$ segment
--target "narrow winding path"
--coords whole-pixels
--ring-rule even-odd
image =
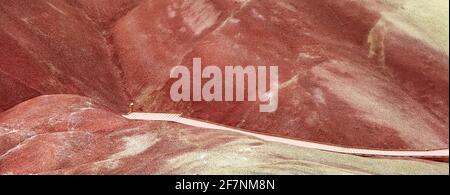
[[[363,156],[388,157],[408,157],[432,159],[446,159],[448,162],[449,153],[449,149],[422,151],[402,151],[380,150],[363,149],[343,147],[316,143],[284,138],[254,133],[214,124],[198,120],[181,117],[180,114],[149,113],[148,113],[133,113],[123,116],[129,119],[134,120],[163,121],[174,122],[196,127],[220,130],[234,132],[258,138],[265,141],[282,143],[301,147],[333,152]]]

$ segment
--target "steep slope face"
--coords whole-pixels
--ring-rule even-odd
[[[69,4],[80,8],[85,11],[85,12],[92,20],[103,28],[107,29],[113,25],[115,21],[124,15],[139,4],[142,0],[95,0],[96,1],[88,0],[64,0]]]
[[[144,1],[136,8],[118,21],[112,30],[112,34],[116,51],[123,68],[129,93],[141,103],[141,99],[149,99],[149,93],[162,88],[169,78],[167,73],[169,72],[173,65],[180,63],[183,58],[196,42],[226,19],[234,10],[239,8],[240,4],[234,1],[210,0],[192,0],[184,1],[174,0],[164,1],[158,0],[156,1]]]
[[[442,34],[431,34],[426,28],[441,28],[437,25],[419,21],[410,16],[413,11],[419,13],[421,7],[409,2],[377,1],[286,0],[246,1],[216,1],[212,0],[190,1],[146,1],[116,23],[112,31],[119,58],[123,65],[130,94],[142,110],[150,112],[179,112],[186,115],[255,131],[307,140],[350,146],[389,149],[428,149],[448,147],[448,55],[437,40],[445,40]],[[173,103],[168,92],[174,80],[169,79],[170,70],[178,64],[192,66],[193,57],[201,57],[204,65],[217,65],[221,67],[231,65],[279,65],[279,108],[275,113],[259,113],[259,102],[220,103],[190,102]],[[429,15],[438,22],[443,20]],[[444,29],[449,27],[444,21]]]
[[[124,110],[127,103],[124,87],[120,81],[120,71],[112,61],[112,55],[101,30],[83,11],[68,4],[64,1],[52,0],[1,0],[0,5],[0,101],[0,109],[4,110],[25,100],[40,94],[48,94],[69,93],[86,95],[102,101],[117,110]]]
[[[448,164],[403,160],[373,159],[337,154],[279,144],[265,142],[251,137],[221,131],[189,127],[172,123],[158,122],[129,121],[89,98],[72,95],[54,95],[37,97],[0,114],[0,174],[448,174]]]
[[[65,0],[1,0],[0,5],[0,112],[37,95],[67,93],[88,96],[100,101],[115,111],[125,111],[130,95],[138,109],[149,112],[173,112],[259,132],[305,140],[349,146],[388,149],[432,149],[448,147],[449,110],[448,85],[448,0],[435,0],[425,4],[419,0],[359,0],[263,0],[117,0],[113,1]],[[278,65],[280,81],[278,85],[280,89],[278,110],[273,113],[260,113],[258,108],[261,102],[232,102],[220,103],[190,102],[174,103],[170,98],[169,89],[174,80],[168,78],[173,67],[180,64],[191,66],[193,57],[201,57],[205,66],[211,64],[220,66],[237,65]]]

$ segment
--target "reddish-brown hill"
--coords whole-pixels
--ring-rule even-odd
[[[422,5],[416,1],[398,1],[306,0],[267,0],[263,1],[249,0],[125,0],[109,1],[65,0],[1,0],[0,5],[0,109],[5,110],[25,100],[44,94],[66,93],[83,95],[96,99],[117,112],[123,112],[132,100],[139,109],[148,112],[178,112],[190,116],[251,130],[299,139],[349,146],[390,149],[431,149],[448,147],[449,82],[448,77],[448,39],[443,38],[439,32],[448,30],[448,24],[434,23],[429,21],[438,21],[442,10],[448,16],[448,1],[442,6],[437,3]],[[169,91],[172,82],[169,78],[170,71],[176,64],[190,65],[193,57],[202,57],[204,64],[225,65],[278,65],[280,69],[280,80],[279,109],[273,113],[259,113],[258,103],[215,103],[195,102],[175,103],[170,100]],[[431,4],[435,18],[415,19],[409,12],[421,17]]]
[[[7,174],[169,174],[448,174],[448,164],[423,161],[374,159],[338,154],[267,142],[238,134],[215,130],[196,128],[173,123],[159,122],[130,121],[112,112],[92,99],[73,95],[53,95],[34,98],[0,114],[0,175]]]
[[[118,110],[126,110],[127,98],[124,87],[120,78],[120,68],[112,60],[113,55],[102,30],[81,10],[59,0],[1,0],[0,8],[0,78],[2,82],[0,86],[0,109],[4,110],[32,97],[43,94],[71,93],[84,95],[98,99],[107,104],[112,108]]]

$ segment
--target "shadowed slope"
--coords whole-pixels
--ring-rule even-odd
[[[0,4],[0,75],[2,82],[0,88],[1,92],[0,97],[2,101],[1,109],[6,109],[24,100],[39,94],[48,94],[69,93],[85,95],[102,101],[115,110],[125,110],[127,103],[127,97],[120,79],[120,71],[112,61],[112,54],[101,31],[83,11],[67,4],[63,1],[53,0],[2,0]]]

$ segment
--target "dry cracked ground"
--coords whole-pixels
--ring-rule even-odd
[[[449,124],[449,102],[448,29],[449,1],[443,0],[273,0],[0,0],[0,174],[449,174],[449,164],[413,159],[378,159],[339,154],[267,142],[243,135],[164,122],[129,121],[119,115],[125,113],[130,102],[134,102],[137,111],[179,113],[187,116],[263,133],[310,141],[350,147],[395,150],[424,150],[448,148]],[[170,70],[179,63],[191,67],[193,57],[202,57],[203,63],[222,66],[233,65],[278,65],[280,81],[279,109],[273,113],[259,113],[259,102],[172,102],[169,95],[170,87],[174,80],[169,78]]]

